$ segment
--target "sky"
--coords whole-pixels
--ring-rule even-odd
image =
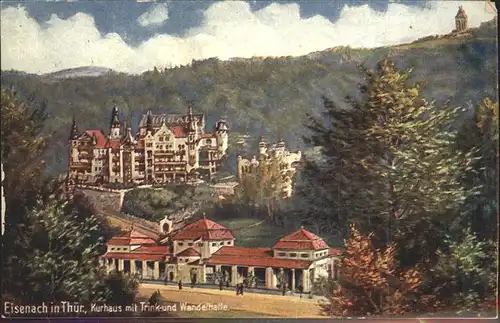
[[[215,57],[225,60],[235,57],[299,56],[337,46],[363,47],[368,48],[406,43],[430,35],[449,33],[455,27],[454,18],[460,4],[466,10],[470,28],[497,17],[494,5],[485,1],[405,1],[401,0],[379,1],[219,1],[154,1],[138,0],[121,1],[59,0],[1,1],[1,69],[40,74],[71,68],[90,66],[110,68],[119,72],[138,74],[156,67],[165,68],[190,64],[194,60],[200,60]]]

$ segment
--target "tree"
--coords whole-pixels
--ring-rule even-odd
[[[80,194],[68,201],[62,192],[61,181],[43,177],[45,169],[43,159],[48,138],[42,134],[45,118],[44,107],[30,108],[19,102],[12,91],[2,89],[1,96],[2,120],[2,158],[5,174],[6,229],[3,238],[3,273],[2,295],[15,301],[35,304],[44,301],[76,301],[87,304],[91,302],[116,302],[131,294],[134,300],[137,285],[133,280],[119,278],[114,280],[99,265],[98,259],[105,249],[104,241],[108,232],[101,221],[96,218],[91,205]],[[119,282],[120,291],[111,285],[113,281]]]
[[[431,292],[438,297],[441,302],[454,309],[461,311],[477,311],[482,309],[490,303],[494,303],[496,295],[496,273],[498,264],[496,243],[480,241],[470,229],[467,229],[462,232],[462,237],[458,239],[448,236],[446,240],[447,250],[438,252],[439,260],[432,272],[432,280],[439,283]]]
[[[31,222],[29,228],[32,239],[30,247],[24,255],[15,255],[9,259],[7,265],[21,267],[26,274],[22,282],[9,282],[9,284],[19,284],[16,296],[38,302],[52,302],[64,300],[84,303],[97,302],[110,302],[120,294],[110,290],[104,270],[99,264],[98,260],[103,251],[104,240],[100,233],[99,222],[94,215],[83,217],[81,213],[76,212],[76,207],[74,201],[65,201],[60,198],[52,197],[46,205],[41,205],[29,214]],[[135,284],[132,280],[126,289],[134,289]],[[121,290],[122,298],[126,291]]]
[[[469,196],[462,210],[464,215],[463,222],[466,228],[470,226],[481,240],[495,240],[497,237],[497,226],[493,225],[485,225],[485,223],[496,223],[498,211],[498,104],[487,98],[476,106],[473,117],[465,121],[459,131],[456,142],[456,149],[463,152],[470,151],[474,151],[474,157],[476,157],[472,166],[464,174],[462,181],[464,186],[468,188],[472,188],[476,186],[480,187],[478,194]]]
[[[258,209],[253,211],[262,210],[269,220],[276,222],[285,203],[282,188],[284,183],[283,174],[280,168],[280,162],[279,158],[272,156],[261,158],[259,161],[248,167],[252,167],[252,172],[245,174],[239,186],[239,190],[240,200]]]
[[[423,83],[410,82],[412,69],[399,70],[391,61],[382,60],[375,71],[362,68],[365,78],[365,84],[359,87],[363,98],[358,102],[348,97],[349,109],[338,108],[330,101],[324,99],[328,117],[325,121],[310,116],[307,126],[312,132],[312,136],[308,138],[313,145],[321,147],[321,158],[309,159],[306,165],[306,172],[314,187],[309,186],[308,196],[317,195],[325,202],[330,202],[335,209],[333,216],[323,211],[326,222],[343,223],[356,223],[363,232],[371,232],[379,229],[376,235],[381,241],[391,242],[397,225],[437,216],[443,221],[456,211],[473,189],[465,189],[460,182],[461,173],[473,162],[471,152],[461,153],[451,150],[455,134],[449,128],[461,109],[444,107],[438,109],[421,97]],[[319,188],[323,188],[323,194],[318,193]],[[384,233],[379,228],[385,228]]]
[[[345,252],[343,256],[341,268],[341,276],[335,286],[329,303],[325,305],[323,309],[328,315],[337,316],[353,316],[401,314],[424,307],[428,307],[433,301],[432,296],[419,295],[419,289],[422,283],[422,276],[417,267],[404,270],[400,269],[395,257],[396,245],[392,244],[382,250],[375,248],[372,242],[373,234],[363,235],[357,230],[355,226],[351,224],[351,234],[345,242]]]

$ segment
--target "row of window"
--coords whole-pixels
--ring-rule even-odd
[[[296,253],[292,253],[280,252],[279,251],[278,256],[283,257],[298,257],[298,254]],[[327,251],[323,251],[315,254],[316,258],[322,257],[326,255],[327,253]],[[301,253],[300,256],[302,258],[308,258],[310,254],[306,253]]]
[[[224,241],[222,241],[218,243],[216,242],[212,242],[212,246],[214,246],[214,247],[218,245],[222,246],[224,245]],[[180,247],[184,246],[184,243],[182,242],[178,242],[178,246]],[[231,241],[226,241],[227,246],[228,245],[231,245]],[[203,246],[203,243],[198,243],[197,246],[199,246],[199,247]],[[190,246],[193,246],[193,243],[189,243],[186,245]]]
[[[279,251],[278,256],[283,257],[287,257],[285,256],[292,257],[296,257],[298,256],[297,253],[289,253],[289,254],[284,252],[280,252]],[[309,254],[307,253],[304,253],[300,254],[300,257],[303,258],[308,258],[309,256]]]
[[[111,247],[110,250],[113,251],[120,251],[124,250],[122,251],[127,251],[127,248],[120,248],[116,247],[115,249],[115,247]]]

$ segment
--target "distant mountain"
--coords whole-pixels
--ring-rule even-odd
[[[82,67],[60,70],[60,71],[44,74],[41,76],[56,79],[78,78],[81,77],[97,77],[108,74],[114,72],[112,69],[107,68],[90,66]]]
[[[358,65],[374,67],[376,62],[387,57],[401,67],[413,67],[414,80],[425,80],[427,84],[424,90],[425,99],[436,100],[437,108],[446,104],[465,107],[476,104],[485,97],[497,98],[497,57],[498,53],[496,22],[491,22],[471,31],[467,37],[434,37],[408,44],[370,49],[354,49],[347,47],[338,47],[298,57],[276,57],[226,60],[211,59],[195,62],[188,66],[146,72],[141,75],[130,75],[99,68],[85,68],[53,73],[51,77],[4,71],[0,75],[2,87],[14,87],[28,105],[46,104],[48,113],[54,116],[47,121],[47,132],[55,133],[49,163],[56,171],[64,170],[67,159],[67,142],[72,116],[77,115],[79,129],[108,129],[111,109],[115,104],[134,128],[140,115],[150,109],[155,113],[185,113],[189,102],[193,102],[195,110],[206,114],[208,131],[212,131],[212,126],[218,118],[225,116],[230,123],[230,160],[233,165],[238,153],[247,156],[254,155],[260,136],[265,136],[266,141],[275,141],[282,137],[291,149],[308,150],[302,138],[306,131],[303,126],[307,113],[318,113],[323,110],[321,96],[325,95],[343,107],[345,95],[356,96],[359,92],[358,83],[363,80]],[[240,138],[245,138],[246,147],[237,143]]]

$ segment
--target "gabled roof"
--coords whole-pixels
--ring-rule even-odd
[[[101,130],[86,130],[85,133],[89,135],[91,137],[95,137],[96,139],[96,143],[95,147],[98,148],[104,148],[104,147],[106,143],[106,137]]]
[[[234,239],[234,238],[229,229],[226,228],[206,218],[203,218],[192,223],[188,224],[182,228],[173,235],[171,239],[174,240],[194,240],[198,239],[209,240],[221,240]]]
[[[199,253],[193,248],[191,247],[184,250],[175,256],[178,257],[200,257],[200,253]]]
[[[273,248],[276,249],[299,250],[318,250],[327,249],[328,245],[321,238],[314,234],[302,228],[297,231],[279,240]]]
[[[111,238],[109,242],[108,241],[108,245],[134,245],[151,244],[155,244],[155,240],[152,238],[135,230],[131,230],[122,235],[115,237]]]

